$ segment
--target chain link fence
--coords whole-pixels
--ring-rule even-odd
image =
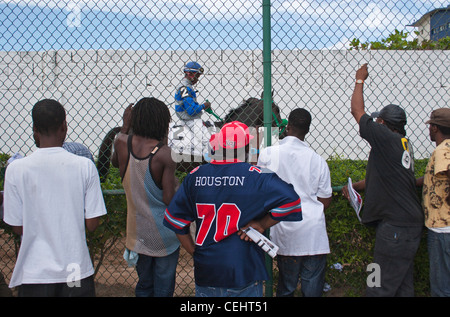
[[[174,114],[174,90],[183,77],[182,67],[189,61],[198,61],[206,70],[197,86],[199,103],[209,100],[216,115],[222,119],[249,98],[261,98],[264,89],[263,52],[263,1],[257,1],[117,1],[31,1],[0,1],[0,110],[1,152],[11,155],[18,152],[28,156],[34,149],[30,111],[35,102],[44,98],[57,99],[65,106],[69,128],[67,140],[85,144],[97,158],[108,132],[122,124],[122,112],[129,103],[135,103],[143,97],[153,96],[165,102]],[[358,130],[350,113],[350,101],[356,69],[363,63],[369,63],[369,78],[365,86],[366,110],[371,113],[390,103],[398,103],[408,114],[407,134],[415,147],[415,158],[428,158],[433,148],[425,122],[433,108],[449,106],[449,50],[371,50],[351,49],[353,38],[366,43],[385,40],[397,30],[409,33],[407,41],[412,41],[417,30],[421,41],[440,35],[449,36],[449,9],[444,1],[313,1],[288,1],[270,1],[271,23],[271,75],[273,99],[280,109],[281,118],[286,119],[292,109],[299,107],[308,109],[313,116],[312,129],[306,140],[323,158],[338,157],[366,160],[370,148],[358,135]],[[102,267],[97,275],[99,283],[110,285],[122,284],[134,287],[137,274],[121,259],[123,240],[120,236],[105,256]],[[192,264],[189,258],[181,256],[176,295],[185,296],[193,295]],[[3,231],[0,255],[2,273],[8,282],[15,260],[15,245]],[[120,185],[105,188],[105,195],[118,194],[114,190],[120,189]],[[218,121],[214,116],[204,113],[203,121]]]

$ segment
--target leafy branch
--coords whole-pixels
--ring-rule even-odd
[[[407,39],[410,33],[409,32],[399,31],[396,29],[394,33],[390,34],[387,38],[380,41],[362,42],[358,39],[354,38],[350,43],[350,50],[419,50],[446,50],[450,49],[450,36],[445,37],[435,41],[430,40],[426,40],[419,42],[417,38],[410,40]],[[420,32],[414,31],[417,36]]]

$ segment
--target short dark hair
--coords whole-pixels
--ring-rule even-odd
[[[132,109],[131,120],[131,129],[133,134],[148,138],[152,138],[161,141],[167,136],[169,125],[171,118],[169,110],[166,104],[159,100],[153,97],[145,97],[138,101]]]
[[[36,103],[33,107],[32,111],[32,115],[33,125],[37,132],[45,134],[56,132],[66,118],[66,113],[64,108],[58,101],[50,99],[45,99]]]
[[[239,160],[247,162],[249,158],[249,153],[250,145],[248,144],[243,147],[235,149],[226,149],[221,147],[211,152],[212,159],[217,160],[228,160],[239,159]]]
[[[290,113],[288,118],[288,122],[290,126],[296,129],[301,133],[306,135],[309,131],[310,126],[312,119],[311,114],[306,109],[300,108],[296,108],[298,109],[295,109]]]

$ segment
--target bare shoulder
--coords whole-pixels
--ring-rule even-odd
[[[175,164],[175,163],[172,158],[172,151],[170,147],[166,144],[160,148],[158,152],[160,154],[158,155],[160,160],[166,162],[164,163],[168,165],[171,164]]]
[[[128,135],[120,133],[119,133],[115,139],[114,141],[114,145],[115,147],[120,146],[118,147],[123,146],[127,144],[128,136]]]
[[[161,155],[165,157],[170,157],[171,159],[171,153],[172,151],[170,147],[166,144],[165,144],[160,148],[159,152],[160,150]]]

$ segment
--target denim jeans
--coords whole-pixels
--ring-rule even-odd
[[[430,280],[431,296],[436,297],[450,297],[450,233],[438,233],[428,229],[428,240],[427,238],[430,266]]]
[[[423,228],[422,226],[410,227],[404,227],[392,225],[384,222],[377,224],[375,242],[373,263],[379,264],[380,270],[380,286],[366,286],[366,297],[410,297],[414,296],[413,272],[414,258],[420,243]]]
[[[324,280],[325,276],[326,258],[325,253],[320,255],[306,256],[277,256],[277,262],[279,273],[278,285],[276,295],[278,297],[292,297],[300,279],[301,284],[301,291],[304,297],[321,297],[323,292]]]
[[[250,284],[242,288],[229,288],[211,287],[201,286],[195,285],[196,289],[196,297],[263,297],[263,284],[261,281],[257,281]]]
[[[136,265],[136,269],[139,279],[136,286],[135,293],[136,297],[172,297],[175,286],[176,270],[178,262],[179,248],[171,254],[164,257],[153,257],[141,254],[139,254],[138,260]]]

